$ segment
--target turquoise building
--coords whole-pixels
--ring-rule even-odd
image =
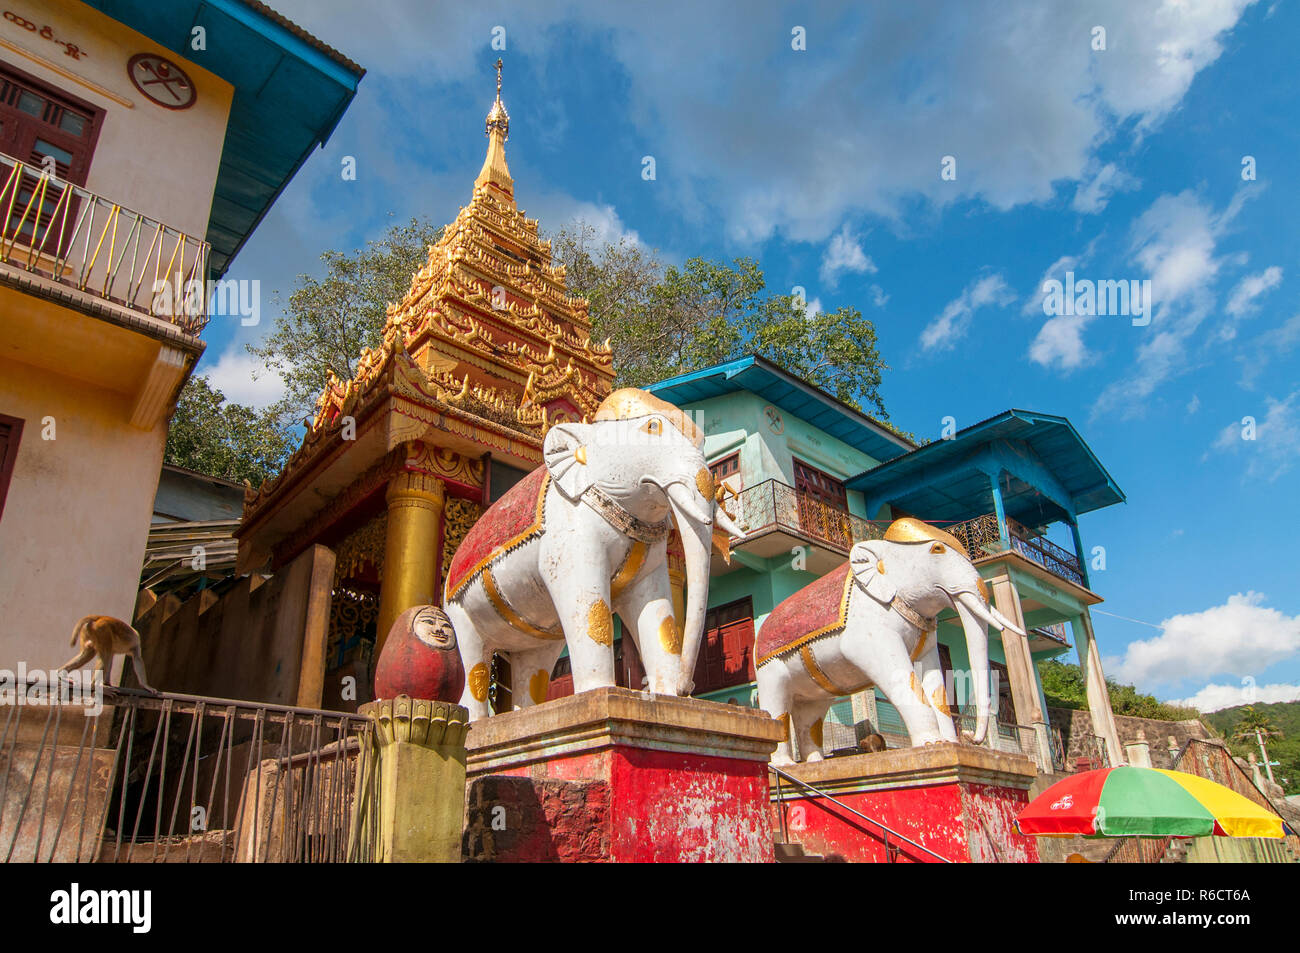
[[[1088,610],[1103,600],[1093,591],[1078,522],[1080,515],[1124,500],[1123,493],[1070,422],[1063,417],[1011,409],[935,442],[918,446],[877,421],[759,356],[748,356],[657,383],[647,390],[691,412],[706,434],[705,453],[716,482],[728,486],[728,508],[748,535],[734,547],[730,565],[715,554],[705,640],[696,674],[696,695],[720,702],[755,705],[753,648],[755,632],[778,602],[845,561],[854,542],[879,537],[894,518],[911,515],[945,529],[966,544],[998,610],[1027,630],[1029,638],[990,632],[990,659],[995,675],[993,747],[1029,754],[1045,771],[1065,768],[1061,741],[1050,726],[1037,662],[1073,653],[1085,673],[1095,739],[1091,761],[1115,764],[1124,761]],[[880,732],[892,746],[909,744],[901,719],[885,698],[870,690],[838,703],[827,718],[826,750],[853,750],[864,733]],[[951,611],[939,619],[940,654],[947,673],[966,671],[968,662],[961,626]],[[963,697],[964,678],[952,679],[963,727],[973,727],[973,700]]]

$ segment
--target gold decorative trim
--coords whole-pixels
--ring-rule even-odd
[[[839,697],[853,694],[871,687],[873,683],[869,681],[857,687],[844,690],[839,689],[829,678],[821,668],[816,661],[810,644],[804,644],[799,651],[805,670],[814,681],[825,691],[834,696]]]
[[[469,725],[469,714],[467,709],[457,704],[416,698],[402,694],[390,699],[383,699],[363,705],[359,711],[374,721],[378,745],[385,746],[397,743],[409,743],[428,748],[443,747],[464,747]]]
[[[511,551],[516,547],[544,528],[544,516],[545,502],[551,479],[549,472],[543,479],[538,495],[533,521],[523,531],[504,543],[495,547],[468,572],[454,590],[446,593],[446,600],[457,599],[461,593],[491,563],[499,557]]]
[[[823,745],[824,741],[824,717],[811,725],[809,729],[810,739],[815,746],[820,749]]]
[[[661,646],[670,655],[681,656],[683,644],[683,637],[674,617],[670,615],[662,619],[659,628],[659,638]]]
[[[589,607],[587,625],[587,634],[592,641],[605,646],[613,646],[613,625],[610,607],[602,599],[598,599]]]
[[[473,698],[482,703],[487,699],[490,677],[488,666],[484,662],[479,662],[472,667],[468,675],[467,683]]]
[[[610,585],[611,599],[616,600],[633,580],[644,564],[647,553],[647,544],[639,540],[634,540],[622,565],[612,579]]]
[[[517,629],[536,637],[549,640],[562,639],[564,633],[540,628],[526,621],[513,610],[499,590],[489,567],[482,570],[482,581],[486,595],[499,616]]]
[[[538,669],[530,679],[528,685],[529,696],[535,704],[541,704],[545,702],[549,687],[550,675],[545,669]]]
[[[756,660],[756,666],[764,664],[774,658],[785,656],[790,654],[802,646],[816,639],[836,632],[844,628],[847,618],[849,598],[855,579],[854,575],[851,569],[846,575],[838,618],[835,622],[812,631]]]

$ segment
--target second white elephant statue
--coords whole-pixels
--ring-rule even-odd
[[[616,613],[639,651],[651,693],[688,695],[703,633],[714,527],[734,537],[743,535],[717,505],[715,487],[702,452],[703,434],[682,410],[643,391],[625,388],[608,396],[590,424],[560,423],[548,430],[543,447],[545,465],[524,478],[486,511],[457,549],[447,574],[444,608],[454,624],[468,682],[461,700],[473,720],[489,715],[488,684],[493,653],[510,658],[514,707],[526,707],[545,700],[550,673],[567,643],[575,692],[615,684],[612,616]],[[667,543],[675,522],[685,554],[687,598],[683,627],[678,629],[667,568]]]
[[[772,757],[775,765],[793,761],[792,736],[802,760],[821,760],[822,722],[833,701],[874,685],[880,688],[901,714],[913,745],[958,740],[939,657],[935,618],[942,610],[953,607],[964,629],[977,712],[973,741],[982,742],[988,730],[990,702],[987,626],[1025,633],[987,603],[981,578],[957,538],[911,517],[891,523],[884,539],[855,543],[847,563],[784,600],[765,620],[756,639],[757,683],[760,707],[787,726],[787,735]]]

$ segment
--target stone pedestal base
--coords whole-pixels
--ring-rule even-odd
[[[1028,790],[1037,772],[1031,759],[980,747],[952,744],[935,745],[835,758],[815,763],[789,766],[781,769],[948,860],[956,862],[1039,862],[1035,839],[1019,835],[1014,820],[1028,802]],[[879,826],[783,778],[778,796],[775,777],[771,788],[774,828],[781,830],[782,821],[790,841],[801,844],[807,853],[850,862],[940,862],[936,857],[890,835],[887,843]]]
[[[467,740],[468,806],[464,844],[465,860],[504,862],[534,861],[615,862],[773,861],[773,843],[768,806],[767,762],[781,734],[781,726],[761,711],[686,698],[656,696],[610,686],[473,723]]]
[[[401,695],[365,704],[358,710],[374,719],[378,777],[376,807],[365,822],[372,826],[362,832],[363,841],[373,844],[374,858],[381,862],[459,862],[465,788],[465,735],[469,712],[461,706],[450,703],[417,699]],[[366,783],[359,777],[359,787]]]

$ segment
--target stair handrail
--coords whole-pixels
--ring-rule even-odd
[[[837,798],[804,781],[769,764],[769,770],[778,777],[778,800],[783,806],[785,802],[784,795],[780,792],[779,783],[781,778],[804,788],[837,805],[852,814],[878,827],[886,833],[883,839],[888,852],[890,835],[935,858],[940,862],[949,863],[953,861],[920,844],[876,819],[866,815]],[[783,810],[781,816],[783,831],[785,827]]]

